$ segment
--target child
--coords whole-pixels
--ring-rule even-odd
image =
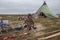
[[[36,29],[36,27],[34,27],[34,23],[32,19],[32,15],[30,14],[29,13],[25,21],[25,22],[27,26],[27,29],[30,30],[33,28],[34,29]]]

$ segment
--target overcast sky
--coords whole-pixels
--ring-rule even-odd
[[[19,13],[17,14],[21,13],[19,14],[24,13],[22,14],[27,13],[32,13],[37,11],[43,3],[45,1],[43,0],[0,0],[0,14],[3,13],[1,14],[7,13],[5,14],[9,13],[13,14],[11,13],[15,14]],[[45,0],[49,8],[56,13],[60,13],[60,0]]]

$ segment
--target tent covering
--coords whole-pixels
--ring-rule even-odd
[[[58,15],[57,15],[49,9],[45,1],[44,1],[43,5],[40,7],[36,13],[37,17],[42,11],[43,13],[46,17],[53,18],[58,18]]]

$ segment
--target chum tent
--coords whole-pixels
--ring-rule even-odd
[[[59,16],[50,10],[47,5],[45,1],[44,1],[43,5],[39,8],[35,15],[36,17],[41,16],[47,17],[50,18],[58,18]]]

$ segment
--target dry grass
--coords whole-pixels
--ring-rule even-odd
[[[45,27],[47,28],[43,31],[49,32],[57,30],[60,30],[60,18],[39,18],[35,19],[32,19],[35,21],[33,22],[40,23]]]

